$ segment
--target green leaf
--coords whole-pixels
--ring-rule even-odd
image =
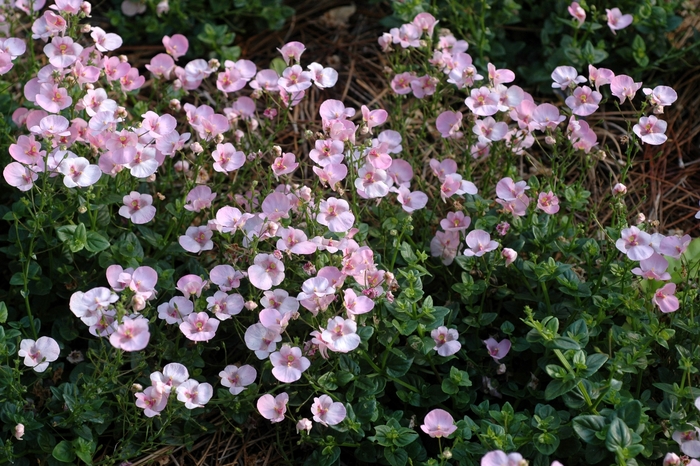
[[[72,446],[69,442],[64,440],[57,444],[54,448],[52,452],[52,456],[57,460],[61,462],[67,463],[71,463],[75,460],[76,456]]]
[[[392,450],[388,448],[384,450],[384,454],[385,458],[391,466],[405,466],[408,460],[408,454],[405,450],[401,449]]]
[[[616,411],[619,418],[623,420],[626,425],[631,429],[635,430],[639,426],[642,414],[642,405],[640,401],[636,400],[629,400],[621,405]]]
[[[586,360],[586,364],[587,368],[580,374],[586,378],[594,374],[605,364],[608,359],[607,355],[599,353],[595,353],[587,356]]]
[[[108,240],[103,236],[99,233],[92,231],[87,232],[85,248],[89,251],[95,253],[100,252],[109,248],[110,244]]]
[[[580,350],[581,348],[578,342],[572,338],[566,337],[558,337],[553,340],[553,345],[557,348],[563,350]]]
[[[91,465],[93,456],[96,450],[97,445],[96,442],[79,437],[73,441],[73,445],[76,455],[84,462],[89,465]]]
[[[4,323],[7,321],[8,315],[8,310],[6,305],[4,301],[0,301],[0,323]]]
[[[585,443],[597,445],[601,444],[603,442],[595,435],[599,432],[602,432],[606,425],[606,418],[599,415],[580,415],[573,419],[573,428],[578,435]]]
[[[615,453],[616,451],[625,449],[632,444],[632,437],[629,428],[621,418],[615,418],[612,422],[608,431],[605,441],[606,448],[611,452]]]
[[[418,259],[411,247],[408,243],[402,242],[400,249],[400,253],[403,258],[408,264],[412,264],[418,262]]]
[[[389,376],[399,378],[406,374],[410,368],[413,362],[413,358],[409,358],[400,350],[396,348],[392,348],[390,351],[386,360],[386,371]]]
[[[548,402],[572,390],[576,386],[577,382],[576,380],[569,380],[565,381],[559,380],[552,380],[548,385],[545,391],[545,398]]]
[[[548,432],[546,432],[535,436],[534,441],[535,448],[543,455],[550,455],[554,453],[557,449],[560,443],[559,437],[558,436]]]

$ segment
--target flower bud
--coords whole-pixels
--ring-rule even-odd
[[[94,90],[94,85],[91,83],[86,83],[85,86],[86,89],[89,90]]]
[[[505,260],[505,265],[507,266],[514,262],[517,257],[517,252],[514,250],[510,248],[504,248],[501,253],[502,256]]]
[[[623,195],[627,193],[627,189],[625,185],[620,183],[617,183],[613,188],[612,190],[614,195]]]
[[[278,113],[277,109],[271,107],[264,109],[263,116],[270,120],[274,119],[277,115]]]
[[[92,27],[88,24],[81,24],[80,28],[80,32],[83,33],[90,33],[92,29]]]
[[[297,433],[299,433],[304,430],[306,430],[308,434],[312,428],[312,423],[309,419],[305,418],[301,418],[303,419],[299,420],[296,426]]]
[[[157,16],[161,16],[164,13],[168,13],[169,11],[169,4],[168,0],[162,0],[157,4],[156,8],[156,12]]]
[[[174,111],[180,111],[181,109],[181,104],[180,100],[176,99],[171,99],[169,103],[169,108]]]
[[[202,153],[204,149],[203,148],[199,142],[195,142],[191,144],[190,149],[194,152],[192,153],[198,154]]]
[[[315,265],[311,262],[308,262],[303,265],[303,270],[307,275],[311,276],[315,276],[317,272]]]
[[[272,148],[276,157],[280,157],[282,154],[282,150],[280,146],[276,145]]]
[[[120,62],[125,63],[129,62],[128,61],[128,57],[125,55],[119,55],[118,59],[119,57]]]
[[[215,138],[215,142],[218,144],[220,144],[222,143],[224,139],[224,135],[220,133],[221,134],[217,134]]]
[[[645,222],[646,218],[644,214],[642,213],[638,213],[636,217],[636,224],[639,225]]]
[[[174,165],[174,170],[177,172],[188,172],[190,167],[190,165],[188,161],[184,160],[179,160],[181,161],[177,161]]]
[[[498,365],[496,372],[499,375],[501,375],[505,373],[506,371],[506,365],[502,363]]]
[[[556,139],[554,137],[550,136],[546,136],[545,139],[545,143],[549,145],[553,145],[556,143]]]
[[[258,304],[253,301],[249,301],[244,304],[244,305],[247,310],[251,310],[251,311],[257,308],[258,306]]]
[[[22,438],[25,432],[25,426],[21,423],[19,423],[15,426],[13,436],[18,440],[22,440]]]
[[[131,306],[134,312],[139,312],[145,309],[146,303],[146,301],[143,296],[139,294],[136,294],[132,297],[131,302]]]
[[[256,100],[261,98],[263,93],[262,89],[256,89],[251,94],[251,98]]]
[[[151,182],[155,182],[156,178],[156,174],[154,173],[153,173],[146,178],[146,182],[153,183]]]
[[[137,383],[133,383],[131,387],[131,391],[134,392],[141,392],[143,391],[143,387],[141,384]]]
[[[219,69],[221,65],[218,59],[214,58],[213,58],[209,60],[208,65],[211,71],[215,71]]]
[[[87,17],[90,17],[91,13],[91,5],[89,2],[85,1],[81,4],[80,10],[81,8],[82,13]]]
[[[181,89],[182,87],[182,83],[180,79],[178,78],[179,79],[175,79],[172,84],[174,92],[175,91],[177,91]]]
[[[78,208],[78,212],[81,214],[83,214],[87,212],[87,207],[84,205],[80,205]]]
[[[681,461],[680,457],[676,454],[672,452],[666,454],[663,461],[663,466],[677,466],[682,464]]]

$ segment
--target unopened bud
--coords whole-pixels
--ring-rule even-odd
[[[116,112],[115,111],[116,116],[120,117],[121,118],[126,118],[128,115],[128,113],[125,107],[121,106],[118,106]]]
[[[91,11],[91,5],[89,2],[85,1],[81,4],[81,6],[80,8],[82,12],[86,17],[90,17]]]
[[[272,148],[276,157],[280,157],[282,154],[282,150],[280,146],[276,145]]]
[[[158,192],[157,191],[156,196],[157,198],[162,201],[166,199],[166,198],[162,193]]]
[[[213,58],[209,60],[208,65],[210,69],[210,70],[215,71],[219,69],[221,65],[218,59],[214,58]]]
[[[550,136],[546,136],[545,139],[545,143],[549,145],[553,145],[556,143],[556,139],[554,137]]]
[[[135,294],[132,298],[131,302],[131,306],[132,308],[135,312],[139,312],[145,309],[146,303],[146,301],[143,296],[139,294]]]
[[[244,304],[244,305],[246,308],[246,309],[251,311],[257,308],[258,306],[258,304],[253,301],[249,301]]]
[[[90,33],[92,29],[92,27],[88,24],[81,24],[80,31],[82,33]]]
[[[636,217],[636,224],[638,225],[644,223],[646,219],[645,215],[642,213],[638,213]]]
[[[119,57],[120,62],[125,63],[129,62],[128,61],[128,57],[125,55],[119,55],[118,59]]]
[[[174,111],[180,111],[181,109],[181,104],[180,100],[176,99],[171,99],[169,103],[169,108]]]
[[[627,193],[627,189],[625,185],[621,183],[617,183],[613,188],[612,190],[614,195],[623,195]]]
[[[143,387],[141,384],[137,383],[133,383],[131,387],[131,391],[134,392],[139,392],[143,391]]]
[[[217,134],[215,138],[215,142],[218,144],[220,144],[222,143],[224,139],[224,135],[220,133],[218,134]]]
[[[82,205],[78,207],[78,212],[81,214],[83,214],[87,212],[87,207],[83,205]]]
[[[94,85],[91,83],[86,83],[85,86],[86,89],[90,90],[94,90]]]
[[[256,100],[261,98],[263,94],[263,93],[262,89],[255,89],[251,94],[251,98],[255,99]]]
[[[154,173],[153,173],[146,178],[146,182],[153,183],[151,182],[155,182],[156,178],[156,174]]]
[[[195,142],[191,144],[190,149],[191,149],[193,153],[198,154],[202,153],[204,149],[203,148],[199,142]]]
[[[497,368],[497,369],[496,373],[500,375],[504,374],[506,371],[506,365],[504,364],[499,364]]]
[[[190,167],[190,165],[188,161],[184,160],[180,160],[175,163],[173,167],[176,172],[188,172]]]

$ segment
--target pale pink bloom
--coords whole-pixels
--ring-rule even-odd
[[[700,457],[700,430],[696,426],[695,430],[683,431],[674,431],[671,438],[678,443],[682,452],[686,455],[693,457]]]
[[[558,196],[554,195],[552,191],[546,192],[548,193],[541,192],[538,197],[537,207],[541,210],[550,215],[555,214],[560,210]]]
[[[499,342],[492,338],[487,339],[483,342],[486,346],[490,356],[496,361],[497,361],[505,357],[510,350],[511,346],[511,342],[507,339],[505,339]]]
[[[630,260],[639,261],[646,259],[652,256],[654,250],[651,246],[651,236],[647,233],[634,226],[621,230],[621,238],[616,241],[616,246],[618,250],[627,255]]]
[[[22,440],[23,437],[25,432],[25,427],[22,423],[18,423],[13,430],[13,436],[18,440]]]
[[[322,395],[321,397],[315,397],[311,410],[313,416],[313,420],[327,426],[330,425],[336,425],[343,421],[347,414],[345,406],[340,402],[334,402],[330,396],[326,395]]]
[[[286,64],[289,66],[292,61],[298,64],[300,61],[300,57],[306,49],[303,43],[297,41],[293,41],[286,44],[279,49],[278,50],[281,54]]]
[[[126,74],[119,79],[123,91],[131,91],[139,89],[145,82],[145,77],[139,75],[138,69],[132,67]]]
[[[107,33],[102,28],[95,26],[91,26],[91,36],[95,43],[95,47],[101,52],[113,51],[122,46],[122,38],[118,34],[112,33]]]
[[[438,22],[430,13],[422,12],[424,13],[420,13],[413,19],[412,24],[422,31],[429,39],[432,35],[435,27]]]
[[[156,213],[156,208],[152,205],[153,199],[151,195],[145,194],[141,194],[133,190],[129,195],[124,196],[123,201],[124,205],[119,210],[119,215],[130,220],[135,224],[144,224],[150,222],[154,217]]]
[[[363,116],[363,120],[366,124],[368,129],[372,130],[371,129],[377,126],[381,125],[387,120],[388,114],[386,110],[381,109],[377,109],[370,111],[367,106],[361,105],[361,111]]]
[[[310,151],[309,156],[313,161],[322,167],[333,163],[335,164],[339,164],[343,161],[344,155],[343,151],[344,147],[343,143],[340,141],[329,139],[324,140],[320,139],[315,142],[315,148]]]
[[[504,138],[508,130],[508,125],[504,122],[496,122],[493,117],[487,117],[483,119],[477,119],[471,131],[478,136],[480,141],[485,142],[493,142],[498,141]]]
[[[175,66],[175,63],[172,57],[167,54],[161,53],[156,55],[151,59],[150,63],[145,65],[145,66],[152,74],[155,78],[169,80],[172,72]]]
[[[388,176],[396,185],[408,187],[414,175],[412,165],[408,162],[401,159],[394,159],[390,167],[386,171]]]
[[[590,115],[596,111],[603,96],[598,92],[592,90],[588,85],[576,88],[571,96],[567,97],[565,102],[568,107],[572,109],[573,114],[581,116],[586,116]]]
[[[163,393],[170,394],[172,389],[176,388],[189,379],[189,373],[186,367],[179,363],[169,363],[164,366],[162,373],[160,371],[156,371],[150,374],[150,379],[153,387],[155,387]]]
[[[679,309],[679,300],[674,294],[676,291],[676,285],[673,283],[668,283],[662,287],[656,290],[652,299],[652,302],[659,307],[662,312],[667,313],[674,312]]]
[[[518,453],[513,453],[507,454],[499,450],[489,452],[481,458],[480,466],[514,466],[523,464],[524,461],[522,456]]]
[[[439,82],[439,80],[429,75],[425,75],[420,77],[417,77],[411,81],[410,85],[414,95],[418,99],[433,95],[436,91],[436,86]]]
[[[294,298],[289,296],[287,291],[280,289],[276,289],[271,291],[265,291],[260,303],[266,308],[270,308],[275,309],[284,314],[295,312],[299,309],[299,302]]]
[[[572,145],[576,149],[582,150],[586,153],[589,153],[592,148],[597,144],[597,136],[590,128],[589,124],[585,121],[581,120],[576,120],[572,114],[567,131],[571,131],[568,137]]]
[[[118,295],[107,288],[103,287],[98,287],[92,289],[87,292],[76,292],[71,295],[69,306],[70,310],[88,326],[93,325],[99,321],[102,313],[105,309],[109,308],[111,304],[119,300]]]
[[[668,236],[662,239],[657,250],[663,255],[677,259],[680,259],[682,254],[686,251],[692,239],[689,235],[684,235],[681,239],[677,236],[674,235]]]
[[[213,387],[208,383],[200,383],[193,379],[189,379],[176,388],[178,400],[185,403],[185,407],[189,409],[202,408],[213,397]]]
[[[316,244],[308,240],[307,236],[303,231],[291,227],[287,228],[281,228],[277,231],[280,238],[277,243],[278,250],[296,254],[313,254],[317,248]]]
[[[456,431],[457,427],[454,423],[454,419],[447,411],[440,409],[433,409],[425,416],[423,425],[421,425],[421,430],[433,438],[449,437],[452,433]]]
[[[244,391],[248,385],[254,383],[257,376],[257,371],[251,365],[245,365],[238,367],[234,365],[228,365],[219,373],[219,377],[221,377],[221,384],[225,387],[229,387],[229,390],[232,395],[237,395]]]
[[[192,274],[187,274],[179,279],[176,284],[176,289],[183,293],[184,297],[188,299],[193,295],[200,297],[206,286],[208,281],[202,279],[200,276]]]
[[[29,191],[33,186],[34,181],[38,178],[38,174],[19,162],[11,162],[3,169],[3,177],[9,185],[15,187],[21,191]]]
[[[461,243],[458,231],[453,231],[443,232],[437,231],[434,238],[432,239],[430,244],[431,254],[432,257],[440,257],[444,265],[450,265],[458,253],[458,249]]]
[[[633,130],[636,135],[644,142],[651,145],[658,145],[662,144],[667,140],[667,136],[664,134],[668,125],[664,120],[660,120],[654,115],[647,116],[649,117],[644,116],[640,118],[639,123],[634,125]]]
[[[58,68],[67,68],[75,62],[83,50],[82,46],[74,42],[72,38],[65,36],[61,37],[57,36],[52,39],[51,43],[44,46],[44,52],[52,65]]]
[[[465,216],[463,212],[448,212],[447,217],[440,221],[440,226],[446,231],[461,231],[466,230],[469,226],[471,222],[471,218],[469,216]]]
[[[344,290],[344,306],[349,317],[352,318],[356,315],[364,314],[372,311],[375,305],[374,301],[362,295],[357,295],[354,290],[347,288],[349,289]]]
[[[333,191],[337,190],[337,184],[346,178],[348,170],[346,165],[339,163],[329,163],[322,167],[324,168],[314,167],[313,168],[314,173],[319,177],[319,179],[324,186],[330,186]]]
[[[322,332],[322,337],[332,351],[343,353],[349,352],[357,348],[361,341],[360,336],[356,333],[357,329],[357,325],[354,321],[339,316],[328,320],[327,329]]]
[[[329,281],[325,278],[321,277],[314,277],[306,280],[302,285],[302,292],[296,297],[300,301],[313,298],[314,296],[319,297],[335,294],[336,291],[334,287],[330,285]]]
[[[110,335],[110,343],[116,348],[129,352],[143,350],[148,344],[150,338],[149,325],[148,319],[140,316],[135,318],[124,317],[121,325],[118,326],[115,332]]]
[[[278,91],[279,87],[278,83],[279,79],[279,75],[273,70],[269,69],[265,69],[258,72],[253,80],[249,82],[250,87],[256,90],[262,90],[273,93]]]
[[[290,93],[297,93],[309,88],[312,84],[312,73],[303,70],[300,65],[293,65],[283,71],[282,77],[279,78],[278,83],[284,90]]]
[[[273,286],[277,286],[284,280],[285,274],[285,270],[284,263],[270,254],[258,254],[254,260],[254,264],[248,268],[248,277],[252,285],[261,290],[268,290]]]
[[[445,357],[456,354],[461,348],[461,343],[458,341],[459,335],[456,329],[449,329],[444,325],[432,330],[430,335],[436,343],[434,348],[439,355]]]
[[[559,66],[552,72],[551,77],[553,81],[552,88],[559,88],[564,90],[570,87],[572,88],[578,86],[576,85],[586,81],[586,78],[578,74],[578,71],[574,68],[570,66]]]
[[[528,126],[530,130],[539,130],[544,132],[548,128],[553,130],[563,121],[567,118],[565,116],[560,114],[557,107],[549,103],[545,103],[537,106],[532,113],[532,120]]]
[[[500,236],[505,236],[508,232],[510,228],[510,224],[507,222],[500,222],[496,227],[496,229]]]
[[[284,383],[289,383],[294,382],[300,379],[303,372],[309,368],[311,363],[307,358],[302,356],[301,349],[297,347],[291,347],[285,344],[281,347],[279,351],[270,354],[270,360],[273,366],[272,373],[278,380]]]
[[[167,36],[167,35],[163,37],[162,42],[165,48],[167,53],[172,56],[176,60],[187,53],[189,45],[188,41],[186,37],[180,34],[176,34],[171,37]]]
[[[123,0],[121,4],[121,10],[124,15],[129,17],[144,13],[147,7],[145,2],[134,0]]]
[[[313,425],[311,421],[306,418],[303,418],[298,421],[296,426],[296,430],[298,434],[302,431],[306,430],[309,434],[311,430]]]
[[[257,402],[257,408],[261,415],[273,423],[284,421],[284,415],[286,412],[289,398],[288,393],[284,392],[274,397],[268,393],[260,397]]]
[[[621,183],[616,183],[612,189],[613,194],[616,195],[622,195],[626,194],[627,190],[626,186]]]
[[[617,32],[615,31],[623,29],[627,27],[632,24],[634,17],[630,14],[625,14],[624,16],[618,7],[610,9],[606,9],[607,15],[607,23],[614,35]]]
[[[643,93],[648,96],[649,101],[654,107],[654,113],[663,113],[663,107],[668,106],[675,102],[677,99],[677,93],[673,88],[661,85],[662,86],[656,86],[653,90],[649,88],[643,88]]]
[[[274,352],[276,348],[276,343],[282,340],[282,337],[279,331],[279,328],[267,328],[261,323],[257,323],[247,328],[244,336],[244,340],[248,349],[254,351],[257,357],[262,360],[268,357],[269,353]]]
[[[72,98],[67,93],[67,89],[58,87],[58,85],[49,83],[41,84],[39,93],[35,97],[36,103],[49,113],[58,113],[62,110],[69,107],[72,103]]]
[[[584,9],[580,6],[578,2],[572,2],[570,6],[567,9],[571,16],[578,21],[578,27],[582,26],[585,21],[586,17],[586,13]]]
[[[76,157],[71,152],[67,152],[68,155],[60,162],[57,169],[64,177],[63,181],[65,186],[69,188],[80,187],[87,187],[97,183],[103,173],[98,166],[90,164],[88,160],[82,157]]]
[[[213,233],[207,226],[200,226],[198,227],[192,226],[187,228],[185,235],[180,236],[178,242],[186,251],[199,254],[203,251],[212,250],[214,246],[212,239]]]
[[[663,281],[671,279],[671,275],[666,271],[668,267],[669,263],[664,257],[657,253],[653,253],[651,257],[640,261],[640,267],[633,268],[631,272],[636,275],[649,279],[653,279]]]
[[[488,75],[491,82],[491,85],[495,87],[501,84],[509,83],[515,80],[515,75],[513,71],[506,69],[496,69],[494,65],[489,62],[487,66],[488,71]]]
[[[482,256],[486,253],[494,250],[498,248],[498,243],[490,239],[490,235],[484,230],[476,229],[469,233],[466,238],[466,242],[469,248],[464,250],[464,255],[470,257],[474,256],[478,257]]]
[[[155,288],[158,278],[157,272],[152,268],[148,266],[140,266],[131,273],[129,284],[129,288],[136,293],[143,296],[146,299],[152,299],[156,296]],[[120,275],[120,278],[127,278],[124,276]]]
[[[446,203],[446,200],[454,195],[477,194],[478,191],[476,187],[471,181],[463,180],[461,175],[456,173],[445,175],[445,179],[440,188],[441,199]]]
[[[180,323],[179,327],[182,332],[189,340],[196,341],[208,341],[215,336],[215,334],[220,322],[216,319],[210,318],[206,312],[191,313]]]
[[[204,185],[199,185],[191,190],[186,197],[186,202],[184,206],[185,209],[190,211],[197,212],[210,207],[213,200],[217,194],[212,192],[211,187]]]
[[[442,182],[444,182],[447,175],[452,174],[457,172],[457,165],[455,161],[451,159],[446,159],[441,162],[435,159],[431,159],[429,163],[431,169],[434,175]]]
[[[235,315],[239,314],[242,310],[244,306],[244,298],[239,294],[232,294],[230,295],[222,291],[217,291],[213,296],[205,298],[208,304],[207,309],[214,314],[216,318],[222,321],[230,318]]]
[[[504,248],[501,253],[501,255],[505,260],[505,265],[506,267],[512,263],[514,262],[517,257],[517,252],[514,250],[510,248]]]
[[[213,165],[214,170],[219,172],[226,173],[236,170],[243,166],[246,160],[245,155],[242,151],[237,151],[231,143],[227,143],[223,144],[217,144],[217,149],[211,154],[215,161]]]
[[[404,72],[395,76],[391,81],[390,85],[392,89],[396,94],[400,95],[404,95],[408,94],[412,91],[411,84],[414,79],[417,79],[412,74],[408,72]]]
[[[283,153],[282,157],[277,157],[271,167],[274,174],[277,179],[281,176],[286,174],[290,174],[294,172],[299,165],[296,161],[296,156],[292,153]]]
[[[144,409],[144,414],[149,418],[160,415],[160,414],[166,406],[168,398],[167,395],[162,392],[155,387],[151,386],[146,388],[143,392],[139,392],[135,394],[136,400],[135,405],[139,408]]]
[[[615,76],[614,72],[612,70],[605,68],[601,68],[597,69],[592,65],[588,65],[589,73],[589,78],[590,82],[595,84],[596,90],[599,91],[602,85],[610,84]]]
[[[328,128],[333,121],[338,120],[343,120],[352,117],[355,113],[355,109],[349,107],[345,107],[344,103],[338,100],[331,99],[327,99],[320,105],[319,112],[324,128]]]
[[[677,454],[670,452],[665,455],[663,462],[663,466],[679,466],[683,464],[680,457]],[[690,465],[693,466],[695,465]]]
[[[160,304],[157,309],[159,318],[164,320],[169,324],[179,324],[183,322],[183,318],[187,316],[193,312],[194,308],[193,302],[184,297],[177,296],[174,297],[168,302]]]
[[[398,190],[398,194],[397,199],[401,205],[404,211],[410,213],[423,208],[427,205],[428,200],[428,196],[421,191],[415,191],[411,192],[408,188],[400,187]]]
[[[460,130],[463,116],[461,112],[443,111],[437,118],[435,122],[437,130],[440,132],[443,138],[449,138],[458,139],[464,135]]]
[[[330,67],[325,67],[315,62],[307,66],[308,70],[310,71],[313,82],[317,87],[323,89],[332,87],[336,84],[338,77],[338,72],[334,69]]]
[[[618,75],[613,77],[610,84],[611,93],[619,99],[622,105],[628,97],[631,101],[632,100],[642,85],[642,82],[636,83],[630,76],[624,75]]]
[[[486,86],[470,90],[470,97],[465,99],[465,103],[474,114],[481,116],[491,116],[498,112],[499,96]]]
[[[232,266],[223,264],[225,265],[218,265],[211,269],[210,274],[210,281],[218,286],[221,291],[227,292],[240,286],[240,280],[245,277],[242,272],[235,270]]]
[[[24,358],[24,364],[29,367],[32,367],[35,372],[44,372],[50,363],[58,359],[60,352],[60,348],[58,344],[53,338],[44,336],[37,340],[25,339],[20,342],[20,348],[17,355]]]
[[[331,197],[320,202],[319,209],[316,219],[319,224],[327,226],[331,232],[346,232],[354,225],[355,217],[351,211],[348,202],[342,199]]]

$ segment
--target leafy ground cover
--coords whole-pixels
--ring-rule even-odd
[[[692,188],[697,137],[692,75],[647,85],[616,69],[558,66],[550,70],[550,83],[562,100],[530,93],[517,73],[471,58],[485,55],[423,14],[386,31],[373,25],[389,12],[363,5],[349,22],[347,9],[330,14],[317,3],[300,8],[294,29],[240,41],[241,59],[225,61],[182,58],[190,41],[174,35],[162,41],[165,52],[141,62],[119,57],[121,38],[92,25],[81,2],[66,1],[35,11],[6,6],[9,39],[3,41],[4,170],[2,251],[7,259],[9,288],[2,290],[0,386],[3,454],[12,462],[112,464],[162,462],[356,464],[569,464],[679,464],[699,455],[696,305],[699,244],[683,234],[696,229],[697,200]]]

